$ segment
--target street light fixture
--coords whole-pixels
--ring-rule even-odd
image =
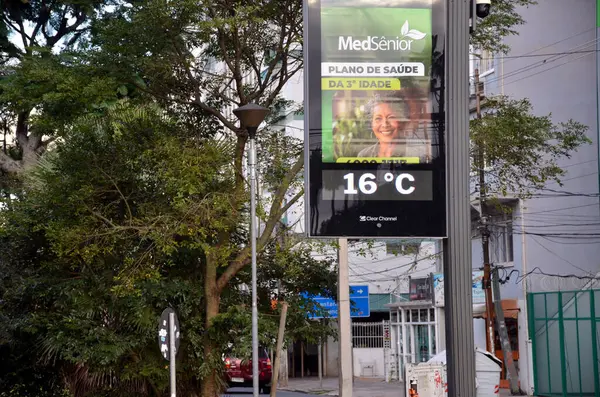
[[[250,235],[251,244],[252,280],[252,363],[253,385],[253,397],[259,397],[259,391],[258,350],[258,324],[257,291],[256,235],[256,155],[255,137],[258,127],[263,121],[269,111],[267,108],[254,104],[248,104],[232,111],[240,121],[241,127],[247,130],[249,137],[248,161],[250,177],[251,212]]]

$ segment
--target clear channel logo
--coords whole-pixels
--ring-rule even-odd
[[[338,41],[338,51],[410,51],[413,42],[425,38],[426,34],[415,29],[410,29],[408,20],[401,26],[401,35],[394,38],[387,38],[384,36],[367,36],[365,40],[356,39],[352,36],[339,36]]]
[[[359,216],[359,221],[362,222],[396,222],[398,219],[397,215],[393,217],[379,216],[368,216],[363,215]]]

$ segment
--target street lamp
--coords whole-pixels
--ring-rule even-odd
[[[259,393],[258,349],[258,324],[257,291],[256,238],[256,153],[255,139],[257,128],[263,121],[269,111],[267,108],[254,104],[248,104],[234,110],[233,112],[241,123],[241,127],[247,130],[249,137],[248,161],[250,177],[251,212],[250,235],[251,244],[252,280],[252,363],[253,385],[253,396],[258,397]]]

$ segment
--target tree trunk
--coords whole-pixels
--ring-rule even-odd
[[[212,325],[212,321],[219,313],[220,294],[217,287],[217,262],[211,255],[207,255],[207,259],[205,275],[206,318],[205,325],[206,329],[204,343],[204,353],[205,359],[210,360],[211,356],[219,353],[215,351],[215,347],[208,335],[208,331]],[[219,397],[219,389],[217,379],[217,372],[214,368],[202,381],[202,397]]]

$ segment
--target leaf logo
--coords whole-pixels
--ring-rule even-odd
[[[426,33],[421,32],[415,29],[410,29],[408,20],[406,20],[401,29],[401,35],[404,37],[408,37],[415,40],[419,40],[423,39],[426,35]]]

